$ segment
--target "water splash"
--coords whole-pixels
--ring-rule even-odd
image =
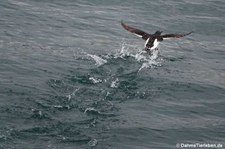
[[[158,58],[159,56],[159,52],[160,51],[156,50],[151,51],[151,54],[150,54],[142,49],[138,48],[138,47],[133,45],[127,44],[124,42],[123,42],[120,49],[118,49],[116,53],[109,55],[110,54],[99,56],[95,55],[84,52],[86,56],[88,56],[92,58],[95,62],[95,66],[96,64],[98,67],[108,62],[107,60],[115,59],[120,58],[127,60],[128,57],[135,58],[133,59],[141,63],[141,66],[138,71],[140,71],[145,68],[150,68],[158,66],[160,66],[160,61],[162,61]],[[103,81],[98,79],[92,78],[88,78],[94,83],[99,83]],[[112,82],[112,84],[111,87],[113,84]]]
[[[145,68],[152,68],[158,66],[160,66],[160,59],[158,59],[158,57],[159,51],[157,50],[153,50],[150,56],[146,51],[142,51],[138,53],[135,55],[135,59],[140,62],[143,62],[141,66],[138,71],[140,71]]]
[[[142,63],[142,65],[139,69],[138,71],[140,71],[145,68],[152,68],[158,66],[160,66],[160,63],[156,61],[150,61],[152,60]]]
[[[159,55],[159,50],[155,50],[151,51],[151,54],[141,49],[136,48],[132,47],[131,46],[124,43],[123,43],[121,48],[119,52],[115,54],[114,58],[118,58],[119,57],[125,59],[127,56],[135,58],[137,61],[142,63],[142,64],[138,71],[140,71],[145,68],[150,68],[158,66],[160,66],[160,59],[158,59]],[[139,52],[136,52],[137,51]],[[133,52],[135,53],[132,53]]]
[[[88,54],[86,55],[89,56],[94,59],[95,63],[96,61],[95,65],[100,66],[108,62],[107,61],[107,60],[104,59],[96,55]]]
[[[123,58],[127,56],[130,56],[132,54],[129,52],[129,48],[125,45],[122,45],[122,47],[119,53],[118,52],[118,57]],[[116,57],[116,56],[115,55],[115,57]]]

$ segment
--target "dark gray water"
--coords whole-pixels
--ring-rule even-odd
[[[225,145],[225,0],[195,0],[181,1],[169,0],[165,1],[159,0],[141,0],[136,2],[116,0],[105,1],[99,0],[69,0],[63,1],[53,0],[1,0],[0,6],[0,149],[81,149],[85,148],[108,149],[133,149],[176,148],[176,143],[219,143]],[[161,29],[166,33],[182,33],[191,31],[195,33],[183,38],[165,41],[160,44],[160,53],[150,56],[139,53],[143,48],[144,42],[126,31],[119,25],[121,20],[151,33]]]

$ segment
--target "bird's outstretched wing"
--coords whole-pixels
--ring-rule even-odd
[[[162,39],[169,38],[180,38],[188,35],[192,33],[193,32],[188,32],[190,33],[180,34],[167,34],[160,36],[164,38]]]
[[[138,36],[145,40],[146,40],[152,35],[141,30],[131,27],[127,25],[121,21],[121,24],[124,28],[125,29],[130,32],[133,33]]]

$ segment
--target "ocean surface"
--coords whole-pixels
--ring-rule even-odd
[[[217,144],[225,146],[225,0],[219,0],[141,0],[137,1],[121,0],[21,0],[0,0],[0,149],[137,149],[173,149],[184,144],[206,143]],[[120,24],[121,20],[130,25],[151,33],[159,30],[165,33],[184,33],[194,31],[191,35],[178,39],[165,40],[159,46],[159,53],[155,52],[151,55],[142,52],[144,41],[123,29]]]

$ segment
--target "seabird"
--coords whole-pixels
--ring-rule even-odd
[[[132,33],[133,33],[139,37],[140,37],[146,41],[144,46],[145,46],[144,50],[147,50],[145,51],[150,52],[156,49],[157,50],[158,50],[157,45],[158,47],[159,42],[163,41],[164,39],[171,38],[179,38],[183,37],[192,33],[192,32],[181,34],[167,34],[161,35],[162,31],[157,31],[153,34],[146,33],[146,32],[136,28],[132,27],[131,27],[127,25],[121,21],[121,26],[122,24],[123,28]]]

